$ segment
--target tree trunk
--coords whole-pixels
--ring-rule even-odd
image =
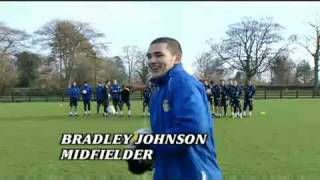
[[[63,59],[62,61],[63,56],[61,52],[59,55],[59,84],[60,88],[59,86],[60,90],[63,86],[62,81],[62,65],[63,61],[62,63]]]
[[[66,70],[66,76],[64,81],[63,88],[68,87],[68,83],[70,82],[70,76],[71,78],[70,71],[68,70]]]

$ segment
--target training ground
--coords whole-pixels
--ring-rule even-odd
[[[78,109],[79,117],[68,117],[69,106],[67,102],[63,103],[0,103],[0,179],[53,179],[73,179],[118,180],[122,179],[127,180],[152,180],[152,172],[139,176],[133,175],[128,172],[126,162],[115,160],[81,161],[75,160],[71,161],[59,160],[60,153],[62,148],[82,147],[91,148],[112,148],[110,145],[100,146],[60,145],[61,133],[108,133],[133,132],[139,128],[149,127],[148,119],[141,116],[142,112],[142,102],[133,101],[133,117],[105,117],[95,114],[95,101],[92,105],[92,113],[89,117],[83,115],[83,106],[80,102]],[[286,180],[290,179],[299,180],[320,179],[320,99],[284,99],[280,100],[255,100],[253,117],[240,119],[224,118],[215,119],[215,136],[218,160],[223,172],[225,179],[240,180]]]

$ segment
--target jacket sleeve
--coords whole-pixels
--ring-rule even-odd
[[[175,85],[176,86],[172,91],[172,101],[171,105],[173,116],[171,120],[173,121],[173,127],[166,130],[165,134],[205,134],[208,126],[208,116],[210,116],[208,112],[208,102],[205,98],[206,95],[203,88],[202,89],[193,82],[181,81],[183,82],[176,82]],[[173,155],[173,154],[182,153],[188,149],[191,145],[171,145],[168,144],[164,145],[154,145],[154,148],[156,148],[156,152],[161,153]]]

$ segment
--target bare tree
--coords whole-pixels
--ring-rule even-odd
[[[139,51],[137,46],[126,46],[122,48],[124,49],[123,50],[124,56],[123,57],[124,61],[127,66],[128,70],[128,81],[129,85],[131,82],[132,84],[133,74],[135,70],[134,65],[135,65],[137,60],[138,52]]]
[[[76,55],[78,54],[90,57],[95,56],[98,51],[106,49],[105,43],[98,43],[97,40],[105,35],[97,32],[86,23],[70,21],[62,20],[55,20],[50,22],[35,32],[37,36],[35,42],[39,43],[42,47],[46,49],[50,49],[53,57],[58,61],[60,74],[61,86],[65,87],[71,79],[71,75],[74,68]]]
[[[6,93],[11,88],[15,85],[17,81],[16,68],[14,64],[13,60],[9,59],[11,57],[5,56],[1,57],[0,58],[0,95],[2,95]]]
[[[42,60],[40,56],[38,54],[26,52],[21,52],[23,53],[19,53],[15,54],[16,59],[15,63],[17,70],[19,82],[18,82],[17,86],[22,87],[29,87],[34,86],[39,76],[39,68],[41,64]]]
[[[280,32],[283,28],[280,24],[273,22],[271,18],[266,18],[258,20],[260,21],[250,18],[245,18],[241,22],[229,25],[229,30],[225,33],[227,33],[227,38],[220,43],[216,44],[211,44],[211,49],[213,53],[217,55],[227,63],[231,67],[236,70],[245,72],[245,80],[250,79],[254,76],[262,73],[268,70],[270,66],[271,62],[274,57],[281,52],[283,48],[278,48],[272,47],[282,40]]]
[[[277,85],[288,85],[291,83],[295,82],[296,76],[295,67],[296,69],[296,64],[290,59],[288,51],[284,51],[275,57],[274,59],[271,63],[271,65],[270,69],[272,74],[271,83]]]
[[[3,57],[8,55],[12,55],[18,51],[22,48],[26,47],[26,40],[30,37],[26,32],[19,30],[11,28],[0,22],[0,58],[4,58]]]
[[[143,51],[138,51],[137,55],[137,59],[136,64],[137,69],[136,71],[141,82],[143,82],[145,85],[148,81],[149,71],[148,63],[148,60],[146,56],[146,53]]]
[[[122,58],[118,56],[115,56],[113,57],[106,62],[108,62],[106,67],[108,68],[108,78],[112,80],[114,79],[118,80],[118,83],[122,84],[128,81],[128,76],[126,72],[125,64]]]
[[[212,60],[213,59],[212,54],[208,52],[205,52],[200,55],[201,56],[196,57],[196,69],[200,76],[200,78],[208,79],[211,70]]]
[[[54,64],[55,59],[49,56],[44,56],[40,58],[43,60],[39,69],[39,74],[40,74],[39,78],[37,82],[38,87],[43,88],[48,88],[46,89],[53,88],[58,88],[59,81],[55,80],[54,81],[54,77],[58,75],[58,72]]]
[[[224,63],[222,59],[219,58],[221,57],[214,57],[212,53],[208,52],[205,52],[200,55],[201,56],[196,57],[196,70],[201,78],[208,79],[212,79],[214,75],[215,76],[217,76],[219,74],[224,73],[224,72],[220,71],[224,69],[223,65]]]
[[[26,42],[26,41],[29,37],[29,36],[26,32],[9,27],[4,24],[5,23],[0,22],[0,94],[3,94],[16,84],[17,80],[16,69],[13,58],[13,55],[18,52],[27,47]]]
[[[302,61],[297,64],[296,71],[296,78],[297,82],[302,81],[304,85],[305,84],[310,82],[312,78],[312,72],[311,67],[307,61],[305,60]]]
[[[310,22],[308,23],[313,30],[314,31],[313,35],[309,36],[308,36],[304,39],[306,40],[305,43],[300,43],[300,45],[302,45],[313,58],[314,66],[314,93],[318,94],[319,92],[319,81],[318,77],[319,73],[319,65],[320,47],[320,23],[310,23]]]

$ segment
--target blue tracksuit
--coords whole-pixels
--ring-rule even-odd
[[[150,103],[149,102],[151,95],[151,88],[150,87],[146,87],[143,92],[144,102],[146,105]]]
[[[220,86],[220,85],[217,84],[213,86],[211,90],[212,90],[212,94],[214,98],[214,105],[217,106],[221,106],[221,96],[222,90]]]
[[[212,95],[213,97],[212,92],[210,85],[206,85],[204,84],[205,89],[207,94],[207,97],[210,104],[212,107]],[[211,91],[209,94],[207,91],[207,90]]]
[[[254,110],[253,109],[253,105],[252,100],[254,98],[256,89],[255,88],[253,85],[249,85],[245,88],[244,105],[243,109],[245,112],[248,106],[250,111]]]
[[[115,107],[116,112],[118,112],[118,106],[120,110],[122,110],[121,103],[121,89],[120,85],[116,84],[113,84],[111,87],[111,93],[113,106]]]
[[[221,90],[222,88],[221,95],[221,105],[223,106],[227,106],[228,104],[227,99],[228,101],[228,90],[227,86],[223,85],[221,85]]]
[[[82,94],[82,98],[84,102],[89,102],[91,99],[93,91],[92,92],[92,87],[90,85],[86,86],[83,85],[81,89],[81,93],[84,89],[85,90],[88,92],[86,94]]]
[[[239,86],[234,86],[231,93],[232,93],[232,97],[234,105],[234,107],[239,108],[241,108],[240,103],[240,99],[242,95],[242,88]]]
[[[249,86],[245,88],[245,95],[244,99],[253,99],[254,98],[256,89],[255,88],[253,85],[247,85]]]
[[[229,84],[228,86],[227,84],[227,95],[229,98],[230,106],[233,107],[234,105],[232,95],[233,90],[234,86]]]
[[[105,91],[106,91],[105,87],[100,85],[99,84],[96,88],[96,94],[97,102],[99,103],[101,103],[105,100],[106,96],[105,98],[106,94]]]
[[[77,106],[77,101],[79,101],[80,95],[80,89],[76,86],[72,86],[68,88],[68,94],[70,98],[70,106]]]
[[[205,178],[208,180],[222,180],[221,172],[217,162],[216,152],[213,129],[213,117],[211,117],[210,105],[208,101],[206,92],[202,83],[187,73],[183,68],[181,64],[177,64],[165,75],[158,79],[150,80],[157,86],[156,91],[152,93],[150,105],[151,121],[151,126],[153,133],[160,134],[187,134],[208,133],[208,138],[207,143],[203,145],[153,145],[155,157],[155,167],[154,180],[201,180]]]
[[[121,100],[121,89],[120,85],[116,84],[114,84],[113,86],[112,84],[111,91],[112,99],[115,100]]]

